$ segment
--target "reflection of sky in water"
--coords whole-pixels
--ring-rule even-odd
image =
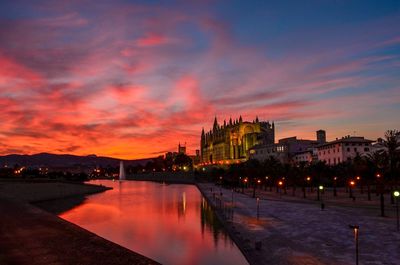
[[[205,201],[196,187],[191,185],[164,185],[150,182],[130,181],[119,182],[105,181],[94,181],[115,188],[106,192],[90,196],[80,205],[60,215],[63,218],[81,226],[103,237],[164,264],[247,264],[244,257],[228,236],[223,232],[212,211]]]

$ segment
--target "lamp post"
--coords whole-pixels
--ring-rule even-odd
[[[355,183],[352,179],[349,183],[349,198],[353,198],[354,200],[353,195],[352,188],[355,184]]]
[[[259,218],[259,198],[258,196],[256,202],[257,200],[257,221]]]
[[[337,177],[336,176],[332,179],[334,180],[333,185],[333,194],[335,198],[337,195]]]
[[[247,178],[246,177],[243,181],[242,186],[242,193],[244,193],[244,187],[247,182]]]
[[[232,208],[234,208],[234,189],[232,189],[232,199],[231,197]]]
[[[353,229],[355,238],[356,257],[356,265],[360,264],[359,263],[358,252],[359,254],[359,239],[358,241],[359,233],[359,226],[357,225],[349,225],[350,228]]]
[[[322,192],[324,189],[325,188],[321,185],[318,187],[320,192],[321,192],[321,211],[324,210],[325,206],[323,202]]]
[[[384,195],[385,189],[384,184],[382,179],[382,175],[379,173],[376,174],[377,181],[377,185],[379,184],[380,201],[380,205],[381,215],[383,217],[385,216],[384,209]]]
[[[397,231],[400,231],[399,216],[399,203],[398,199],[399,201],[400,192],[398,191],[394,191],[393,194],[396,200],[396,210],[397,226]]]
[[[281,189],[283,185],[283,181],[279,181],[278,184],[278,185],[279,192],[280,198],[282,194]]]
[[[311,193],[311,188],[310,184],[311,180],[311,177],[308,176],[306,179],[309,187],[310,187],[310,191]]]

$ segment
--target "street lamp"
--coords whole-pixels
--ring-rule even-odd
[[[400,192],[398,191],[394,191],[393,194],[396,200],[396,209],[397,225],[397,231],[399,231],[400,230],[399,226],[400,228],[399,219],[399,203],[398,199],[399,201]]]
[[[358,239],[359,235],[359,226],[357,225],[349,225],[350,229],[353,229],[355,238],[356,256],[356,265],[360,264],[359,263],[358,255],[359,251],[358,249],[359,245]]]
[[[336,175],[333,179],[334,181],[333,185],[334,184],[333,190],[334,196],[335,198],[337,195],[337,178]]]
[[[257,221],[259,218],[259,197],[257,197]]]
[[[352,191],[352,187],[354,187],[355,183],[352,179],[349,183],[349,197],[354,199]]]
[[[324,210],[325,206],[323,202],[322,193],[322,192],[324,189],[324,188],[321,184],[318,188],[321,193],[321,210]]]

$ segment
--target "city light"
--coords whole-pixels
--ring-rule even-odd
[[[282,180],[281,182],[280,180],[278,183],[279,186],[282,186],[283,184]]]
[[[311,180],[311,177],[307,177],[306,180],[309,181]]]
[[[323,190],[324,188],[321,184],[319,187],[319,190]]]

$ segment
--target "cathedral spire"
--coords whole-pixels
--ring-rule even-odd
[[[229,125],[232,125],[232,118],[230,117],[229,121]]]
[[[218,126],[217,117],[215,116],[213,128],[214,130],[218,129]]]
[[[259,122],[258,115],[256,117],[256,123],[258,123]]]
[[[242,116],[240,115],[239,119],[239,123],[242,123],[243,119],[242,121]]]

